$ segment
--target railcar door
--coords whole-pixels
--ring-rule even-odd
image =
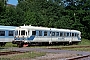
[[[72,32],[70,34],[71,39],[70,37],[69,43],[71,43],[76,40],[75,34],[76,33]]]

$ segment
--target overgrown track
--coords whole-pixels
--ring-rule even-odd
[[[90,46],[70,46],[66,47],[62,47],[65,48],[86,48],[90,47]]]
[[[90,46],[65,46],[65,47],[59,47],[59,48],[56,48],[54,47],[54,48],[53,47],[43,48],[40,47],[40,48],[36,48],[34,47],[35,48],[23,47],[23,48],[12,47],[12,48],[11,47],[5,50],[10,50],[10,51],[30,52],[30,51],[46,52],[46,53],[60,53],[60,54],[63,54],[64,53],[76,54],[77,56],[76,57],[75,56],[70,58],[64,58],[64,59],[66,59],[66,60],[90,60],[90,52],[86,52],[86,51],[71,51],[71,50],[63,50],[62,48],[68,48],[69,47],[69,48],[83,48],[84,47],[84,48],[89,48]],[[63,56],[65,56],[63,55]],[[62,59],[63,59],[63,58]]]
[[[84,55],[86,56],[81,56],[70,58],[66,59],[69,60],[86,60],[90,58],[90,55]]]
[[[7,52],[0,52],[0,56],[4,55],[15,54],[21,53],[25,53],[26,52],[14,51],[9,51]]]
[[[64,47],[56,48],[52,48],[52,47],[48,49],[52,49],[59,50],[65,49],[78,48],[90,48],[90,46],[66,46]],[[90,59],[90,55],[82,55],[80,56],[74,57],[66,59],[67,60],[86,60]]]
[[[52,47],[47,48],[50,49],[58,49],[56,50],[60,49],[64,49],[69,48],[67,49],[72,48],[90,48],[90,46],[66,46],[64,47],[57,47],[59,48],[55,47],[56,48]]]

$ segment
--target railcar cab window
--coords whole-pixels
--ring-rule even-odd
[[[13,36],[13,31],[9,31],[9,36]]]
[[[18,31],[15,31],[15,35],[18,35]]]
[[[25,30],[22,30],[21,33],[21,35],[25,35]]]
[[[36,31],[32,31],[32,35],[36,35]]]
[[[0,31],[0,36],[5,36],[5,31]]]

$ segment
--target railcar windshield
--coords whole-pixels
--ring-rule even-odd
[[[15,34],[16,35],[18,35],[18,31],[16,29]]]
[[[16,37],[17,35],[20,36],[27,36],[28,32],[27,30],[21,29],[20,30],[16,30],[15,33]]]
[[[25,30],[22,30],[21,33],[21,35],[25,35]]]

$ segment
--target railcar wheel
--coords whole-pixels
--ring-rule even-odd
[[[6,42],[2,42],[1,44],[0,42],[0,46],[5,46]]]
[[[16,45],[20,48],[21,47],[23,47],[23,43],[21,42],[18,44]]]

